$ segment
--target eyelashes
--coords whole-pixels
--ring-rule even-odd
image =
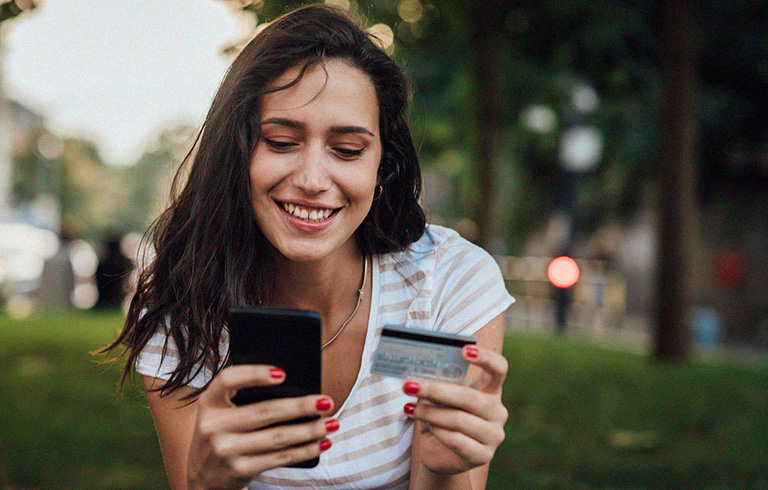
[[[293,147],[297,146],[296,143],[280,141],[271,140],[266,138],[262,138],[267,145],[272,148],[278,150],[286,150]]]
[[[333,148],[334,151],[345,157],[352,158],[361,156],[365,151],[367,147],[363,147],[360,149],[355,149],[341,148],[335,147],[337,148]]]
[[[331,149],[340,157],[344,159],[354,159],[362,156],[366,150],[367,146],[357,149],[336,146],[332,146]],[[299,144],[294,142],[274,140],[262,137],[263,140],[268,147],[279,152],[287,152],[299,146]]]

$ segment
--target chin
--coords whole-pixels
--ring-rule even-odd
[[[317,261],[327,257],[332,253],[327,250],[312,250],[305,247],[292,247],[288,249],[278,249],[281,255],[288,260],[301,263]]]
[[[356,241],[352,235],[350,238],[341,243],[323,241],[323,243],[292,242],[289,246],[276,247],[278,251],[282,256],[291,261],[301,263],[305,263],[318,261],[332,257],[340,254],[345,255],[350,246],[356,247]]]

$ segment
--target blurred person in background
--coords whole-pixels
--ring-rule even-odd
[[[98,294],[96,308],[121,308],[127,293],[126,281],[133,267],[132,261],[123,254],[121,247],[122,233],[111,231],[106,234],[104,242],[105,249],[96,271],[95,277]]]
[[[69,253],[69,247],[73,238],[72,233],[64,228],[61,233],[59,246],[56,254],[45,260],[40,280],[40,286],[36,292],[40,305],[43,309],[58,310],[67,310],[73,308],[72,296],[75,286],[75,277],[73,265]]]
[[[361,488],[419,489],[484,488],[490,461],[503,438],[507,413],[500,396],[508,365],[501,353],[505,311],[512,302],[493,258],[449,229],[427,224],[418,200],[421,188],[418,158],[406,118],[409,97],[407,79],[391,58],[344,11],[314,4],[285,15],[264,28],[237,56],[221,85],[194,148],[177,177],[173,201],[149,231],[157,255],[141,272],[122,333],[104,352],[124,346],[128,353],[123,380],[135,369],[142,377],[172,489]],[[286,374],[276,365],[227,366],[228,338],[226,324],[229,309],[242,304],[315,311],[322,317],[322,394],[235,406],[230,399],[242,387],[282,384]],[[478,345],[463,347],[462,356],[471,364],[466,385],[371,375],[372,351],[385,324],[404,324],[448,332],[477,335]],[[307,469],[283,467],[321,455],[319,466]],[[317,420],[289,425],[274,425],[306,416],[320,416]]]

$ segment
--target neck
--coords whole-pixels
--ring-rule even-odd
[[[318,261],[298,262],[283,259],[278,263],[279,276],[276,287],[275,298],[272,306],[316,311],[322,318],[324,331],[333,332],[347,318],[357,302],[363,271],[365,257],[356,247],[350,253],[338,254]]]

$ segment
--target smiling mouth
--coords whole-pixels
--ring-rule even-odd
[[[293,216],[304,221],[312,223],[324,221],[330,217],[337,209],[325,208],[310,208],[296,205],[291,203],[279,202],[280,206],[288,213]]]

